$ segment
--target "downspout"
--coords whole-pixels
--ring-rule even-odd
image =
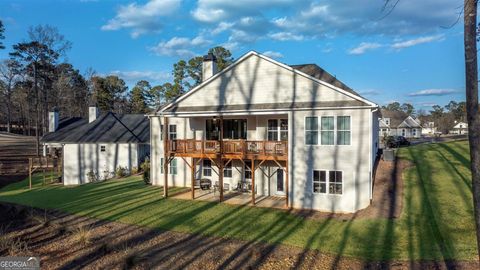
[[[370,177],[369,182],[369,194],[370,204],[372,203],[373,197],[373,184],[374,172],[372,164],[373,156],[372,150],[373,142],[373,123],[374,113],[378,111],[379,110],[378,106],[376,107],[371,112],[371,116],[369,120],[370,122],[370,145],[369,154],[370,152],[369,162],[370,174],[369,172]]]

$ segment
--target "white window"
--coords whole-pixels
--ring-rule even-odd
[[[343,183],[343,176],[341,171],[329,171],[329,193],[332,194],[342,194],[342,193],[343,187],[342,189]]]
[[[245,179],[252,179],[252,172],[250,167],[246,165],[245,164],[244,173]]]
[[[174,160],[173,158],[169,164],[168,163],[168,168],[169,174],[174,175],[178,174],[177,173],[177,160],[175,157]],[[160,173],[163,174],[164,172],[164,158],[160,158],[160,165],[161,163],[160,169]]]
[[[211,160],[207,159],[203,160],[203,176],[208,177],[212,176],[212,169]]]
[[[107,151],[106,150],[106,146],[105,145],[101,145],[100,147],[100,151],[103,152]]]
[[[172,159],[172,160],[169,165],[169,173],[172,175],[176,175],[177,173],[177,159],[176,158]]]
[[[337,144],[340,145],[350,145],[351,131],[351,125],[350,116],[338,116],[337,119]]]
[[[417,132],[417,129],[413,129],[412,132],[413,136],[416,136]]]
[[[343,175],[342,171],[335,171],[317,170],[313,170],[313,193],[330,194],[334,194],[341,195],[343,192]],[[328,179],[327,177],[328,174]]]
[[[227,178],[232,178],[232,162],[230,161],[229,163],[224,166],[224,177]]]
[[[390,125],[390,118],[385,118],[385,123],[386,125]]]
[[[305,144],[308,145],[318,145],[318,117],[306,117],[305,120]]]
[[[268,129],[267,140],[272,141],[284,141],[288,140],[288,120],[286,119],[271,119],[269,120],[268,121]]]
[[[169,125],[169,140],[176,140],[177,136],[177,132],[176,125]]]
[[[404,129],[402,129],[402,136],[404,136],[405,138],[406,134],[406,130]]]
[[[160,140],[163,140],[163,134],[164,132],[163,127],[164,127],[162,123],[160,126]]]
[[[335,133],[334,124],[334,117],[332,116],[325,116],[321,117],[321,144],[324,145],[334,145],[335,141],[334,140],[334,131]]]
[[[313,173],[313,192],[316,193],[326,193],[326,171],[322,170],[323,171],[314,170]]]

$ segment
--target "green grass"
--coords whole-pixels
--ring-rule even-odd
[[[401,149],[398,156],[413,161],[417,166],[404,171],[404,207],[401,217],[395,220],[381,219],[359,219],[351,221],[343,221],[335,219],[307,220],[280,210],[194,201],[167,199],[162,199],[162,187],[145,186],[139,177],[130,177],[123,180],[116,180],[73,187],[54,185],[43,186],[41,177],[37,175],[34,180],[35,184],[33,190],[28,190],[26,181],[10,185],[0,190],[0,200],[4,201],[50,209],[58,209],[71,213],[166,230],[233,238],[251,241],[261,241],[286,244],[309,249],[317,249],[329,253],[372,260],[387,260],[391,259],[410,260],[443,260],[447,259],[472,260],[477,258],[469,166],[468,161],[468,146],[466,142],[450,142],[452,143],[420,145]]]

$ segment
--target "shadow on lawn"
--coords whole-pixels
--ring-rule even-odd
[[[89,194],[72,197],[72,201],[61,206],[69,211],[80,211],[80,205],[87,209],[83,214],[100,217],[106,220],[117,220],[140,224],[146,227],[126,226],[121,230],[112,229],[106,233],[95,235],[91,245],[84,250],[75,245],[63,250],[49,253],[52,258],[67,258],[59,269],[81,268],[91,265],[115,252],[121,252],[125,249],[130,249],[146,258],[143,262],[149,267],[159,267],[171,269],[180,269],[210,260],[212,267],[217,269],[232,268],[259,268],[282,247],[275,244],[292,237],[304,228],[304,220],[287,212],[243,206],[232,206],[210,202],[196,202],[160,198],[162,189],[158,187],[146,187],[139,183],[125,183],[116,187],[114,182],[106,186],[90,186],[83,189]],[[443,262],[410,262],[410,268],[421,267],[433,264],[434,268],[456,268],[456,263],[449,260],[455,257],[456,252],[447,226],[438,215],[441,204],[439,191],[435,188],[432,167],[424,160],[436,158],[443,162],[449,161],[437,148],[405,148],[417,166],[407,172],[418,175],[418,183],[406,183],[405,188],[404,218],[408,229],[407,240],[408,253],[412,259],[416,256],[426,258],[439,251],[438,257],[444,257]],[[365,252],[364,257],[390,258],[395,256],[393,249],[395,245],[398,219],[384,219],[373,222],[366,235],[358,235],[354,230],[354,218],[343,223],[333,222],[334,218],[326,218],[305,239],[305,248],[291,256],[291,268],[312,268],[320,257],[326,255],[311,250],[320,246],[322,240],[329,239],[327,234],[331,225],[343,226],[337,256],[331,256],[327,264],[320,267],[335,269],[343,266],[345,248],[353,241]],[[54,216],[65,219],[62,223],[67,226],[90,226],[92,230],[110,225],[109,221],[100,221],[78,216],[71,216],[55,211]],[[33,246],[42,246],[67,236],[32,230],[22,236],[30,239]],[[358,268],[390,268],[392,261],[359,263]],[[151,230],[144,227],[176,228],[195,232],[190,234],[177,234],[173,237],[171,231]],[[272,218],[264,228],[249,230],[250,226],[258,226],[257,220],[268,214]],[[397,204],[396,196],[390,196],[388,200],[392,217]],[[392,173],[393,189],[398,185],[398,163]],[[112,267],[124,264],[126,254],[111,261]],[[453,166],[445,165],[445,171],[453,175],[458,173]],[[232,240],[229,236],[247,235],[247,241]],[[106,243],[111,243],[113,251],[107,252],[100,248]],[[134,215],[143,211],[148,211],[148,215]],[[150,241],[157,238],[161,239],[152,244]],[[417,190],[411,187],[418,184]],[[144,218],[139,221],[133,218]],[[230,249],[228,243],[233,243]],[[73,256],[79,253],[83,255]]]

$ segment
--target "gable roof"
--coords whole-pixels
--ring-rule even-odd
[[[254,51],[250,51],[239,58],[229,66],[182,95],[178,97],[170,103],[162,105],[156,110],[154,114],[171,113],[179,112],[178,103],[212,81],[216,79],[233,68],[244,60],[253,55],[257,56],[262,59],[270,62],[287,70],[330,88],[354,99],[359,106],[378,107],[378,105],[364,98],[330,74],[314,64],[288,66],[264,55],[258,53]],[[214,109],[211,111],[220,112],[225,111],[226,106],[209,106],[209,109]],[[291,102],[289,106],[282,109],[290,109],[299,108],[301,104],[294,104]],[[324,105],[320,102],[315,102],[318,104],[310,108],[320,107]],[[345,107],[351,106],[348,104],[344,104],[340,103],[336,106]],[[244,104],[243,107],[247,107],[252,104]]]
[[[49,133],[42,138],[42,142],[49,143],[53,142],[62,143],[148,143],[150,138],[149,121],[148,117],[140,114],[133,114],[117,115],[111,112],[109,112],[102,115],[94,121],[90,123],[85,123],[74,128],[60,132]]]
[[[54,132],[50,132],[46,134],[42,137],[42,141],[47,142],[57,142],[62,141],[70,135],[71,135],[72,130],[74,130],[79,127],[88,123],[88,121],[87,120],[80,117],[66,117],[59,120],[59,124],[56,131]]]
[[[361,97],[359,94],[345,84],[329,73],[317,65],[315,64],[302,64],[300,65],[289,65],[294,69],[300,71],[308,75],[317,79],[335,86],[346,91],[359,97]]]
[[[398,111],[392,111],[384,109],[381,109],[381,112],[383,119],[389,118],[390,120],[390,127],[395,128],[399,126],[407,117],[407,116],[404,112]]]
[[[410,116],[408,116],[398,127],[416,128],[421,128],[421,126],[419,122],[412,117]]]

